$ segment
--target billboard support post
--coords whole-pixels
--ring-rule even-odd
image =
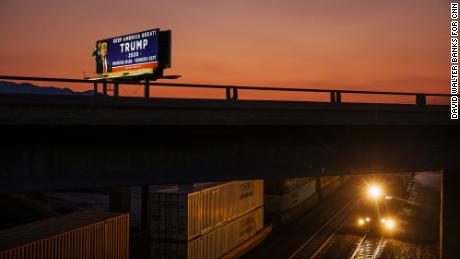
[[[119,86],[118,82],[115,82],[114,85],[114,94],[113,92],[114,97],[118,97],[119,95]]]
[[[150,83],[149,79],[146,79],[145,82],[144,96],[145,98],[149,98],[149,91]]]
[[[103,96],[107,96],[107,82],[105,81],[103,81]]]

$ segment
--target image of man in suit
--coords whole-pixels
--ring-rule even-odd
[[[96,60],[97,69],[97,73],[103,74],[102,73],[112,72],[112,66],[110,62],[108,61],[107,56],[107,43],[105,42],[99,42],[98,45],[97,50],[93,52],[93,56]]]

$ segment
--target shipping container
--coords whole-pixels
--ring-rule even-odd
[[[352,176],[350,175],[342,175],[341,177],[340,175],[342,183],[346,183],[347,182],[350,180]]]
[[[263,207],[260,207],[235,219],[207,233],[192,240],[184,242],[168,242],[161,240],[156,240],[151,243],[151,258],[173,258],[196,259],[211,259],[218,258],[229,252],[254,236],[264,227],[264,216]]]
[[[322,189],[329,185],[334,183],[340,180],[340,176],[321,176],[320,179],[320,186]]]
[[[270,234],[272,230],[272,226],[273,225],[269,224],[264,226],[262,230],[258,231],[257,234],[248,240],[245,241],[237,247],[232,250],[223,256],[219,258],[223,259],[229,259],[240,258],[263,242]]]
[[[109,195],[105,194],[98,193],[80,192],[49,192],[44,194],[48,201],[58,207],[74,211],[76,208],[80,210],[94,210],[109,211]]]
[[[299,204],[289,209],[281,211],[274,211],[265,213],[266,219],[265,217],[267,223],[272,223],[275,228],[280,225],[287,224],[297,219],[306,213],[311,209],[318,204],[319,200],[319,193],[314,193],[314,194]]]
[[[290,178],[274,179],[270,179],[264,180],[264,185],[265,193],[268,194],[283,194],[295,189],[307,183],[314,181],[316,179],[313,177],[299,177],[295,178]]]
[[[338,189],[342,183],[340,180],[340,177],[336,176],[333,177],[335,178],[329,178],[326,185],[323,186],[320,191],[321,193],[321,198],[326,198]],[[321,178],[323,178],[322,176]]]
[[[117,259],[128,259],[129,255],[129,214],[97,211],[80,211],[65,215],[35,222],[6,230],[0,231],[0,259],[21,258],[32,258],[36,259],[55,258],[63,258],[70,259],[83,258],[106,259],[112,258]]]
[[[181,185],[164,188],[160,188],[153,190],[150,194],[150,210],[149,219],[151,238],[156,240],[171,241],[188,241],[200,235],[202,235],[254,209],[263,205],[264,194],[263,187],[263,180],[245,180],[243,181],[234,181],[223,183],[211,183],[195,185]]]
[[[266,194],[265,197],[265,204],[264,204],[266,212],[285,211],[296,206],[310,197],[316,192],[316,181],[311,181],[290,191],[284,194]]]

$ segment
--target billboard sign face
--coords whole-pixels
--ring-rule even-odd
[[[129,75],[151,74],[158,66],[159,56],[159,29],[150,30],[116,37],[97,41],[96,44],[96,50],[93,54],[96,60],[96,67],[97,73],[101,74],[106,77],[117,77]]]

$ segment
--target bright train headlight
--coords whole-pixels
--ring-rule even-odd
[[[365,223],[364,219],[360,218],[359,220],[358,218],[358,225],[361,226],[365,224]]]
[[[386,229],[391,230],[393,230],[395,228],[395,224],[394,220],[390,219],[386,220],[384,224]]]
[[[372,185],[370,186],[369,186],[368,190],[368,194],[371,198],[376,199],[378,199],[382,194],[382,190],[380,186],[376,185]]]

